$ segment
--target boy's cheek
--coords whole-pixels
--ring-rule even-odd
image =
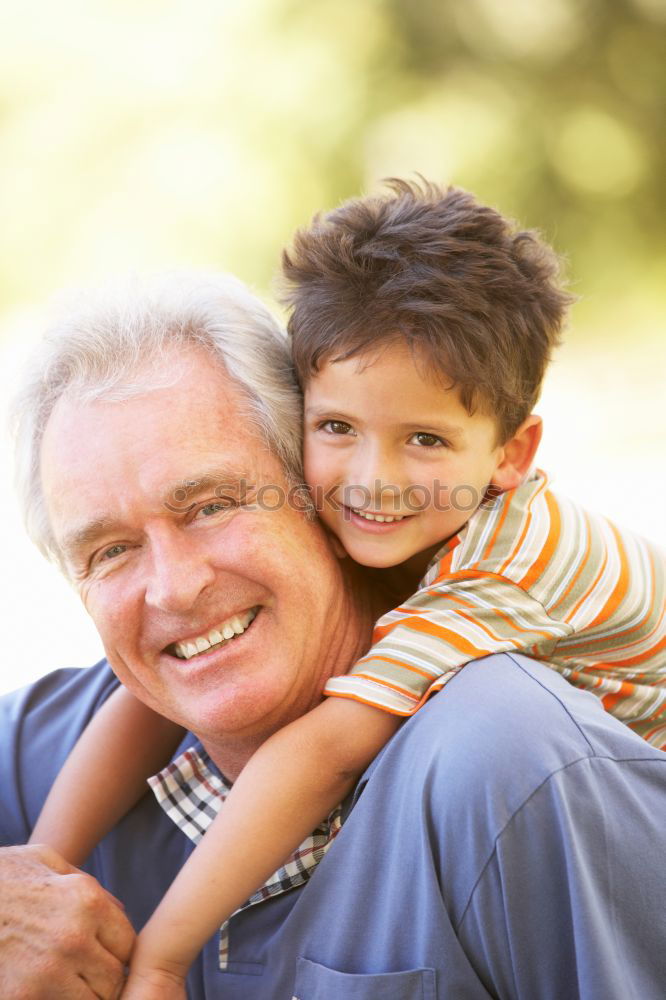
[[[335,478],[330,454],[327,460],[321,449],[312,442],[308,442],[306,437],[303,456],[304,476],[307,484],[311,487],[327,487]]]

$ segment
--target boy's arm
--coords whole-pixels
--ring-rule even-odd
[[[164,996],[179,976],[184,979],[190,964],[216,929],[269,877],[351,790],[356,780],[399,726],[402,719],[353,700],[331,698],[269,738],[248,762],[230,792],[221,811],[138,938],[124,1000]]]
[[[463,569],[455,576],[422,588],[385,616],[375,625],[372,648],[346,673],[329,679],[324,690],[327,695],[361,699],[369,704],[382,705],[386,711],[412,716],[435,690],[439,690],[467,663],[495,653],[521,653],[548,662],[559,642],[573,632],[572,624],[550,615],[541,602],[521,586],[501,576]]]
[[[147,707],[125,689],[120,688],[112,694],[87,727],[71,753],[52,787],[30,838],[32,844],[48,844],[74,865],[81,865],[98,842],[146,792],[146,779],[164,765],[182,738],[183,730]]]

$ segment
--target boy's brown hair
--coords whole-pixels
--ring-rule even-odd
[[[326,363],[364,354],[399,337],[409,344],[423,367],[449,387],[455,384],[469,413],[480,407],[496,419],[502,443],[510,438],[535,405],[552,349],[558,344],[565,313],[572,299],[559,284],[559,260],[534,231],[519,231],[514,224],[461,189],[390,178],[386,194],[350,200],[296,233],[292,248],[283,252],[283,301],[292,309],[288,324],[296,370],[302,385]]]

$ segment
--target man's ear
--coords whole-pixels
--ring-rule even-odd
[[[334,554],[339,561],[348,558],[346,550],[335,534],[325,525],[325,531],[330,543]]]
[[[503,492],[515,488],[520,484],[531,467],[542,436],[543,427],[542,420],[539,416],[532,414],[522,423],[515,433],[502,447],[500,451],[500,461],[492,477],[491,484]]]

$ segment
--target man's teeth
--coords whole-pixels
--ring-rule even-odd
[[[370,521],[386,522],[388,523],[396,521],[401,521],[407,515],[384,515],[374,514],[358,509],[352,508],[354,513]]]
[[[214,646],[230,640],[243,633],[249,626],[256,616],[258,609],[254,608],[241,614],[232,616],[207,634],[188,641],[173,644],[173,649],[177,657],[187,659],[204,652]]]

